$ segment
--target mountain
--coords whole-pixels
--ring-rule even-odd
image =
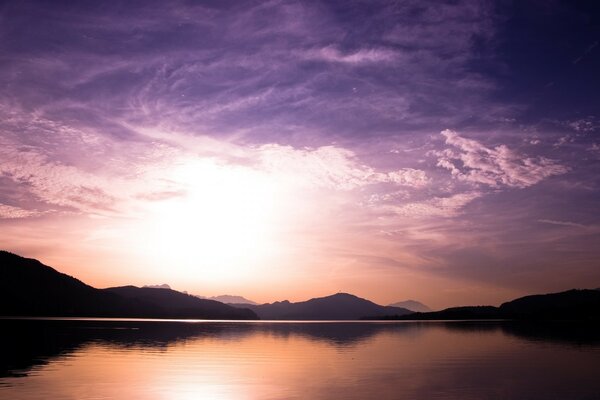
[[[161,284],[157,285],[144,285],[143,288],[147,288],[164,289],[171,289],[170,285],[166,284]]]
[[[366,317],[374,317],[390,315],[394,315],[399,316],[409,314],[412,312],[403,308],[382,306],[350,294],[344,293],[340,293],[329,296],[320,298],[314,298],[307,301],[292,303],[286,300],[284,301],[259,305],[251,305],[243,304],[239,305],[253,310],[261,319],[272,320],[357,320]]]
[[[430,312],[432,311],[429,307],[422,303],[414,300],[404,300],[406,301],[402,301],[390,304],[387,306],[404,308],[414,312]]]
[[[246,304],[255,305],[259,304],[242,296],[230,295],[220,295],[218,296],[209,297],[206,299],[218,301],[222,303],[229,304]],[[202,297],[200,298],[204,298],[206,297]]]
[[[194,296],[179,292],[172,289],[128,286],[104,289],[105,291],[116,294],[130,301],[132,300],[149,304],[167,317],[171,318],[224,319],[256,319],[256,314],[247,308],[235,308],[214,300],[200,299]]]
[[[97,289],[41,263],[37,260],[26,258],[4,251],[0,251],[0,315],[9,316],[69,316],[114,317],[169,318],[186,318],[209,319],[223,318],[234,319],[257,319],[256,315],[252,311],[233,307],[209,300],[203,300],[167,289],[138,288],[130,287],[121,290],[117,288],[107,289]],[[166,292],[161,296],[154,293]]]
[[[591,320],[596,321],[600,320],[600,291],[594,290],[580,290],[575,289],[557,293],[527,296],[503,303],[500,307],[486,306],[464,307],[455,307],[435,312],[415,313],[408,316],[390,317],[388,319],[421,320],[445,320],[468,319],[507,319],[530,320]]]
[[[33,259],[24,258],[8,252],[0,251],[0,315],[61,316],[107,316],[130,315],[138,308],[118,296],[92,287],[72,277],[62,273]]]

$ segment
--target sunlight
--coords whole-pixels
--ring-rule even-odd
[[[241,166],[222,165],[210,160],[194,160],[178,165],[168,175],[168,179],[184,186],[184,192],[179,196],[166,200],[153,202],[148,205],[149,219],[143,222],[139,228],[138,250],[144,252],[154,262],[173,269],[172,273],[190,276],[190,272],[201,274],[203,280],[218,281],[250,274],[277,249],[275,232],[283,216],[277,200],[283,193],[276,180],[265,173]]]

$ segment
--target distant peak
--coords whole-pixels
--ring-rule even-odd
[[[162,289],[171,289],[171,287],[167,284],[160,284],[156,285],[144,285],[143,288],[147,288]]]
[[[430,312],[431,310],[428,306],[418,301],[414,300],[406,300],[398,302],[394,303],[388,305],[394,307],[404,308],[415,312]]]
[[[257,303],[242,296],[236,295],[232,295],[224,294],[226,295],[213,296],[208,299],[213,300],[228,304],[251,304],[253,305],[258,304]]]
[[[329,296],[323,296],[326,297],[348,297],[357,298],[358,296],[345,292],[339,292]]]
[[[330,299],[334,298],[341,299],[362,299],[362,298],[353,294],[348,293],[344,292],[339,292],[332,295],[322,297],[320,298],[326,299]]]

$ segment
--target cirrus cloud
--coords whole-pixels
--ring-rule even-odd
[[[454,131],[450,130],[445,130],[440,133],[445,139],[445,143],[453,147],[434,152],[438,157],[437,165],[450,171],[454,178],[474,184],[481,184],[492,187],[508,187],[523,188],[531,186],[549,177],[566,173],[569,168],[545,157],[529,157],[520,154],[505,145],[501,145],[491,148],[485,146],[476,140],[464,138]]]

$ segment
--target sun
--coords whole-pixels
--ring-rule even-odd
[[[153,202],[147,205],[145,217],[138,227],[138,237],[135,242],[138,251],[143,253],[151,263],[169,267],[172,275],[192,277],[199,274],[204,281],[220,281],[231,278],[239,279],[252,274],[276,252],[279,246],[277,231],[283,216],[281,204],[282,188],[270,174],[246,166],[226,165],[209,159],[189,161],[180,164],[169,171],[167,179],[181,186],[181,195],[165,200]]]

